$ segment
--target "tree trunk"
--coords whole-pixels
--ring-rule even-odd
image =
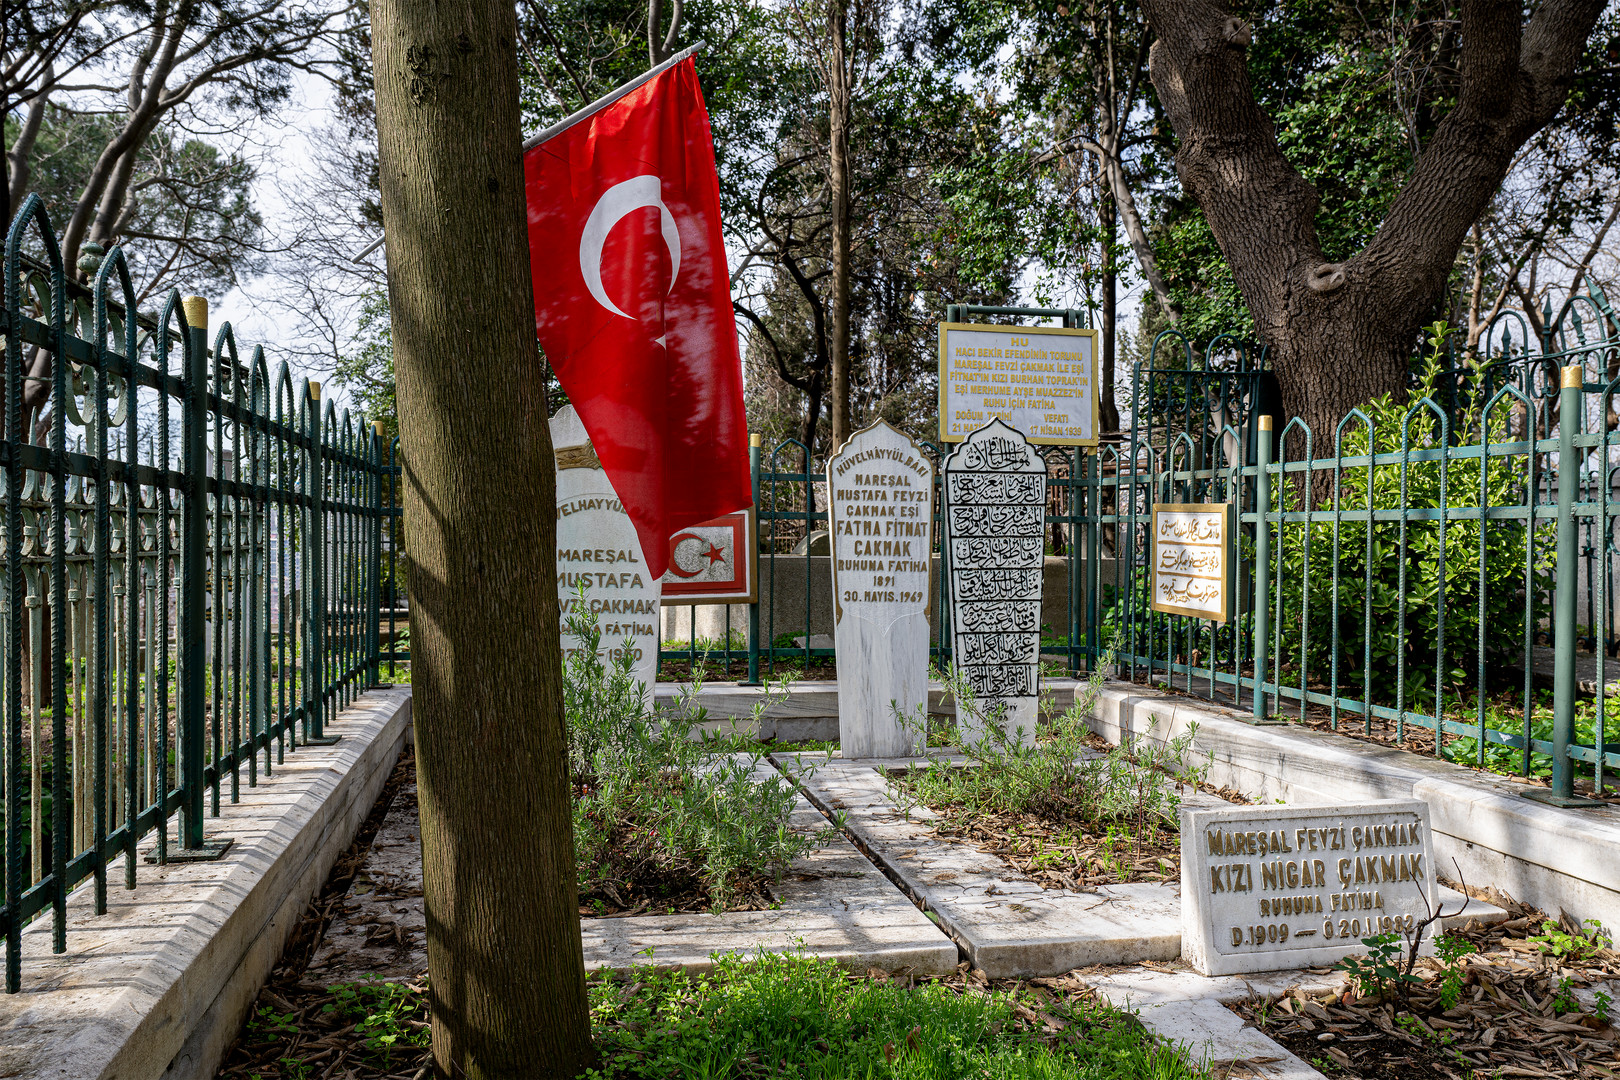
[[[1115,253],[1116,231],[1115,206],[1110,192],[1098,199],[1098,207],[1103,227],[1103,268],[1101,318],[1101,346],[1098,433],[1118,431],[1119,415],[1115,399],[1117,327],[1117,288],[1118,264]]]
[[[579,925],[564,721],[555,556],[555,480],[531,301],[513,5],[489,0],[375,0],[371,8],[382,212],[389,225],[387,257],[409,554],[415,724],[435,1067],[440,1078],[575,1077],[592,1056]]]
[[[848,129],[851,108],[846,33],[846,0],[833,0],[829,5],[830,38],[827,57],[830,118],[829,164],[830,212],[832,236],[830,298],[830,405],[832,433],[831,447],[834,451],[851,436],[850,390],[851,287],[850,256],[851,240],[848,141]]]
[[[1519,147],[1553,119],[1566,99],[1592,27],[1605,6],[1601,0],[1543,0],[1523,24],[1521,6],[1466,0],[1461,5],[1458,97],[1416,159],[1383,222],[1365,248],[1343,263],[1326,262],[1315,230],[1318,194],[1282,154],[1271,122],[1255,103],[1245,62],[1253,28],[1212,0],[1143,0],[1143,9],[1156,37],[1150,53],[1150,76],[1178,137],[1176,164],[1180,182],[1202,208],[1271,358],[1285,410],[1311,424],[1316,451],[1331,451],[1336,426],[1348,410],[1384,393],[1404,394],[1410,353],[1445,295],[1448,275],[1468,231],[1496,194]]]

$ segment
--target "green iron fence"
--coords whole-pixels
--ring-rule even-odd
[[[66,901],[73,888],[92,878],[96,913],[105,913],[109,875],[134,889],[141,863],[216,857],[224,845],[209,841],[205,822],[302,744],[335,742],[324,727],[395,658],[379,643],[380,564],[396,533],[397,467],[373,428],[319,400],[318,384],[293,379],[284,363],[273,377],[259,347],[244,362],[228,323],[206,344],[206,308],[169,293],[156,320],[139,315],[123,252],[115,247],[91,267],[89,288],[68,277],[50,218],[32,195],[8,228],[4,252],[5,429],[0,444],[3,585],[0,596],[4,905],[0,910],[8,993],[19,990],[22,928],[50,908],[55,952],[66,949]]]
[[[1098,528],[1113,528],[1122,541],[1111,598],[1088,643],[1117,642],[1121,675],[1244,707],[1258,720],[1289,719],[1374,737],[1471,763],[1551,776],[1551,800],[1570,805],[1579,768],[1600,792],[1620,756],[1605,716],[1615,671],[1614,576],[1620,437],[1614,430],[1620,370],[1608,300],[1595,290],[1543,315],[1540,333],[1513,314],[1491,326],[1471,364],[1434,339],[1420,385],[1405,403],[1379,402],[1354,410],[1330,433],[1315,433],[1299,419],[1274,419],[1260,365],[1196,363],[1186,341],[1163,335],[1148,366],[1136,371],[1137,425],[1128,449],[1104,452],[1092,465]],[[1233,502],[1240,525],[1232,618],[1224,625],[1150,610],[1147,517],[1154,502]]]
[[[1042,652],[1072,671],[1088,668],[1112,647],[1120,675],[1231,704],[1266,722],[1286,718],[1505,771],[1549,776],[1554,800],[1571,801],[1577,771],[1605,791],[1620,754],[1606,711],[1620,681],[1615,568],[1620,495],[1620,364],[1615,313],[1595,288],[1529,324],[1517,312],[1498,316],[1469,351],[1439,332],[1431,340],[1408,400],[1363,406],[1325,434],[1282,416],[1263,352],[1229,335],[1197,354],[1181,335],[1168,331],[1133,373],[1134,429],[1094,453],[1049,449],[1049,557],[1063,558],[1068,591],[1066,616],[1048,620]],[[830,592],[824,559],[804,558],[825,521],[823,468],[793,439],[751,455],[760,535],[762,597],[709,656],[748,668],[746,679],[834,660],[834,649],[814,647],[816,591]],[[1153,502],[1234,502],[1239,525],[1232,618],[1220,625],[1150,609],[1147,524]],[[935,610],[944,612],[944,572],[935,498]],[[951,658],[947,619],[939,619],[930,646],[937,661]],[[697,659],[696,647],[663,653],[663,658]]]

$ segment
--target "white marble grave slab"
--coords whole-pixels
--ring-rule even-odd
[[[599,653],[608,664],[626,647],[634,658],[633,675],[649,689],[657,680],[661,583],[649,574],[636,531],[591,446],[583,424],[570,404],[551,417],[550,432],[557,463],[557,564],[559,596],[564,612],[576,601],[576,588],[586,586],[586,602],[597,612],[601,634]],[[564,632],[562,644],[565,657],[580,647],[578,639]]]
[[[906,435],[881,420],[853,435],[828,461],[829,525],[832,547],[835,636],[838,665],[840,747],[845,757],[891,757],[913,753],[922,741],[902,723],[896,712],[922,727],[926,721],[933,485],[934,467],[924,451]]]
[[[1001,706],[1003,730],[1020,733],[1026,746],[1034,743],[1038,712],[1040,627],[1046,500],[1046,464],[1026,437],[997,419],[969,435],[943,462],[953,658],[977,696],[976,709],[958,709],[959,736],[967,744],[983,739],[988,716]]]
[[[1361,939],[1391,932],[1407,937],[1437,906],[1428,806],[1421,800],[1389,800],[1339,806],[1259,806],[1181,811],[1182,955],[1201,974],[1216,975],[1323,966],[1367,949]],[[1437,924],[1428,929],[1429,940],[1440,930]]]

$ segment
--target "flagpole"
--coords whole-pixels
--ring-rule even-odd
[[[707,45],[704,40],[687,48],[555,124],[528,138],[522,145],[525,152],[531,149],[612,104],[665,71],[697,53]],[[385,237],[380,237],[349,258],[352,262],[359,263],[383,245]]]
[[[523,150],[527,151],[552,138],[581,121],[612,104],[665,71],[692,56],[705,47],[706,42],[700,41],[677,54],[555,124],[528,138],[523,144]]]

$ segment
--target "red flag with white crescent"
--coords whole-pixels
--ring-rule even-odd
[[[751,505],[741,371],[723,238],[711,128],[691,58],[687,58],[605,108],[525,152],[529,240],[538,337],[640,537],[642,550],[655,578],[666,571],[669,537],[683,528]]]

